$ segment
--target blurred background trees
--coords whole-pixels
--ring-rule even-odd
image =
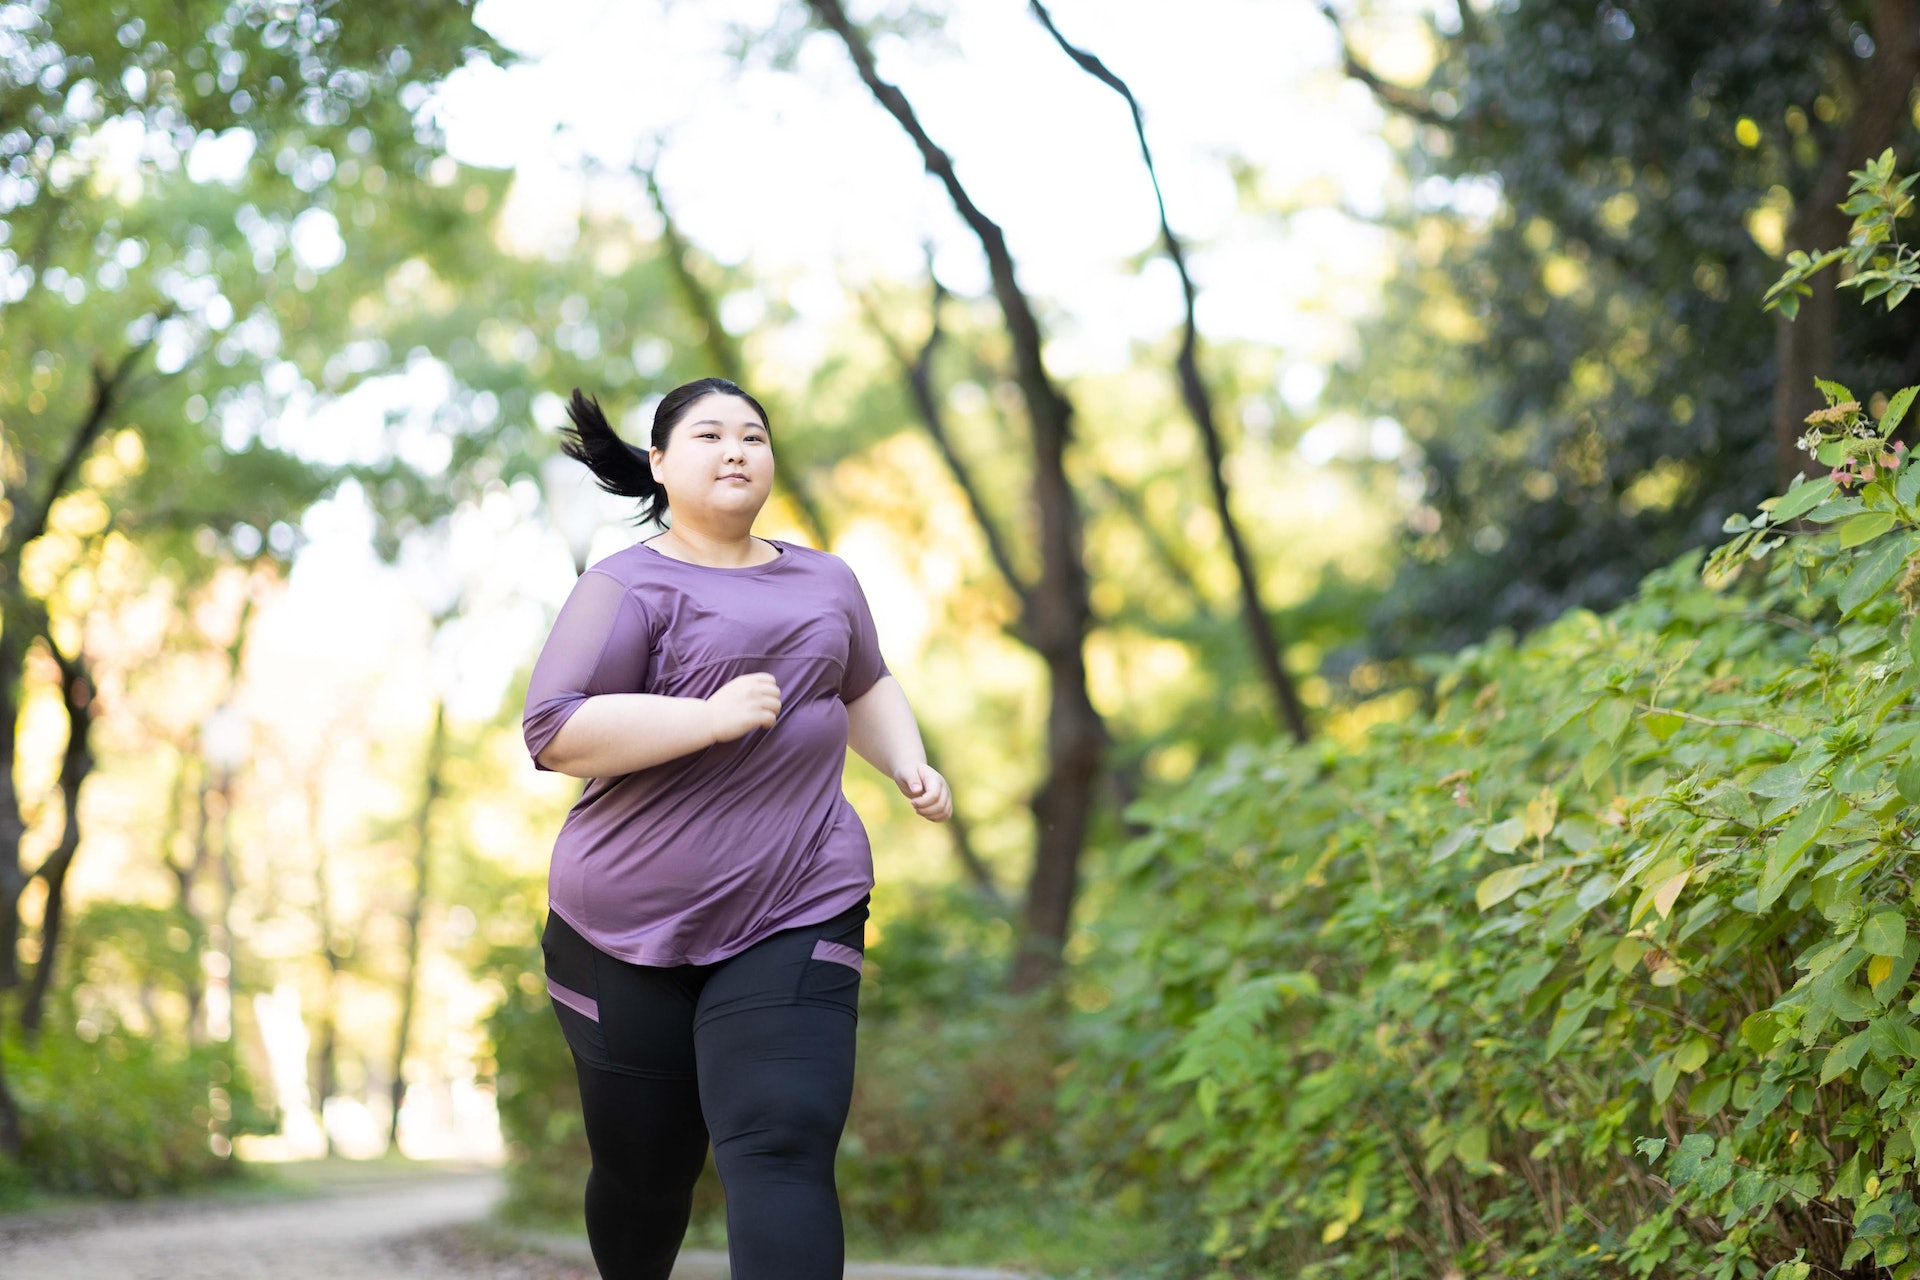
[[[1412,185],[1399,273],[1355,355],[1336,376],[1342,400],[1401,422],[1420,447],[1421,495],[1408,520],[1407,558],[1379,612],[1378,644],[1400,651],[1456,646],[1501,625],[1527,630],[1572,606],[1607,607],[1623,599],[1647,570],[1715,537],[1725,515],[1780,487],[1801,468],[1792,446],[1804,414],[1819,407],[1813,376],[1888,385],[1920,375],[1910,314],[1870,318],[1833,304],[1829,280],[1794,325],[1755,307],[1788,249],[1844,242],[1846,174],[1888,146],[1910,148],[1916,127],[1909,101],[1920,65],[1908,4],[1768,3],[1722,6],[1550,3],[1458,8],[1432,24],[1432,72],[1420,83],[1389,81],[1367,65],[1365,24],[1328,7],[1343,34],[1345,69],[1391,112]]]
[[[1235,885],[1277,913],[1274,858],[1312,879],[1311,856],[1270,839],[1275,822],[1374,822],[1391,787],[1354,809],[1317,770],[1451,696],[1450,652],[1613,604],[1801,469],[1793,444],[1816,373],[1878,390],[1920,378],[1908,311],[1868,317],[1817,290],[1791,324],[1757,305],[1787,250],[1840,242],[1846,170],[1912,140],[1920,18],[1903,3],[1380,5],[1209,8],[1179,33],[1091,4],[1030,5],[1018,22],[980,5],[662,6],[651,22],[727,50],[707,81],[668,83],[680,47],[512,163],[457,140],[464,92],[536,115],[538,75],[594,80],[500,8],[376,14],[325,4],[102,4],[0,3],[0,718],[0,1138],[6,1187],[139,1193],[231,1172],[239,1155],[506,1150],[518,1212],[568,1216],[583,1155],[568,1070],[536,969],[546,849],[573,792],[527,767],[517,730],[520,680],[575,572],[637,533],[553,454],[562,393],[590,389],[636,440],[659,392],[712,371],[746,382],[772,409],[783,475],[762,532],[831,547],[858,569],[961,813],[951,831],[916,823],[885,780],[848,770],[879,861],[859,1100],[842,1161],[849,1210],[873,1247],[1015,1252],[1041,1266],[1155,1254],[1172,1275],[1234,1245],[1166,1227],[1238,1177],[1166,1083],[1166,1053],[1214,1001],[1278,954]],[[713,209],[739,206],[766,233],[859,198],[806,171],[751,172],[686,140],[703,119],[771,103],[741,128],[777,132],[815,93],[839,112],[811,165],[853,149],[868,190],[925,190],[906,258],[848,243],[823,275],[730,242]],[[1299,118],[1244,114],[1216,152],[1192,145],[1193,76],[1260,23],[1273,48],[1309,47]],[[1036,226],[1064,210],[1122,247],[1075,274]],[[1336,118],[1348,132],[1320,171],[1290,169],[1262,139],[1311,153]],[[1039,138],[1055,150],[1010,180],[985,155]],[[986,48],[1029,59],[987,93],[970,58]],[[1102,156],[1126,182],[1090,208]],[[1246,799],[1283,784],[1301,796],[1278,811]],[[1025,138],[982,130],[1004,108]]]

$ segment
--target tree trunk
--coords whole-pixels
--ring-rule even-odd
[[[1019,284],[1003,231],[975,205],[958,178],[949,157],[930,139],[901,90],[879,77],[871,49],[838,0],[808,0],[813,14],[844,44],[864,84],[915,143],[929,173],[941,181],[958,213],[980,242],[1015,357],[1016,381],[1028,410],[1032,451],[1031,496],[1037,515],[1041,570],[1027,622],[1029,641],[1046,662],[1050,684],[1047,774],[1032,803],[1037,826],[1035,859],[1029,883],[1024,929],[1008,985],[1024,991],[1048,982],[1059,970],[1078,887],[1079,862],[1097,788],[1106,736],[1104,725],[1088,694],[1083,651],[1091,616],[1082,547],[1081,516],[1065,471],[1065,452],[1072,435],[1072,405],[1046,369],[1040,323]]]
[[[424,767],[423,787],[414,823],[414,891],[405,917],[406,957],[401,992],[401,1007],[393,1054],[390,1087],[391,1106],[388,1142],[389,1150],[397,1149],[400,1110],[405,1094],[404,1068],[418,992],[421,923],[430,894],[431,820],[443,790],[447,732],[445,703],[436,697],[432,725]]]
[[[34,874],[45,883],[46,893],[40,933],[40,953],[19,1012],[20,1025],[29,1038],[37,1037],[42,1024],[45,1003],[55,971],[64,922],[64,885],[80,841],[80,791],[94,764],[88,745],[94,718],[94,691],[84,650],[70,658],[62,654],[50,634],[45,639],[60,670],[63,708],[70,728],[58,782],[64,807],[62,835],[56,848]]]

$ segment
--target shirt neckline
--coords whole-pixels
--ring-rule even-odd
[[[776,548],[779,554],[764,562],[742,566],[713,566],[680,559],[659,551],[644,541],[635,544],[661,561],[704,572],[734,575],[758,575],[771,571],[783,565],[792,558],[792,551],[788,544],[776,539],[762,538]]]

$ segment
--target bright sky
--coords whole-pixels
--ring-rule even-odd
[[[848,322],[847,284],[877,275],[909,280],[923,271],[923,244],[936,245],[936,269],[951,289],[976,294],[987,289],[980,251],[898,127],[871,99],[836,40],[818,32],[790,42],[792,64],[731,56],[738,30],[764,32],[799,7],[788,0],[480,0],[477,20],[523,59],[507,69],[476,61],[428,102],[458,160],[516,171],[506,233],[528,249],[562,253],[582,200],[628,209],[645,224],[653,214],[624,171],[636,157],[653,163],[685,233],[711,255],[739,264],[798,309],[801,329]],[[1183,0],[1176,22],[1164,0],[1054,0],[1055,21],[1127,80],[1143,104],[1174,227],[1191,245],[1204,335],[1266,343],[1286,354],[1280,389],[1306,411],[1351,332],[1342,321],[1371,307],[1385,240],[1365,219],[1395,198],[1399,177],[1372,98],[1338,72],[1333,32],[1311,0]],[[985,211],[1004,226],[1027,288],[1041,301],[1053,334],[1048,356],[1064,376],[1124,368],[1134,341],[1158,342],[1179,321],[1178,281],[1163,261],[1133,270],[1157,237],[1153,201],[1122,100],[1069,63],[1019,0],[955,0],[942,33],[879,42],[881,74],[900,84]],[[458,676],[447,690],[461,713],[484,715],[533,649],[573,577],[556,535],[547,532],[531,485],[463,521],[449,565],[484,592],[437,647]],[[432,572],[382,570],[371,557],[364,511],[350,498],[316,508],[285,609],[306,661],[328,652],[346,666],[378,661],[398,633],[372,635],[365,625],[371,583],[390,609],[425,597]],[[1369,54],[1386,73],[1418,76],[1423,50],[1410,29],[1373,25]],[[443,394],[428,368],[363,390],[362,397],[429,401]],[[876,605],[884,639],[905,650],[919,637],[916,610]],[[839,548],[878,586],[911,581],[868,547]],[[1242,200],[1232,177],[1237,164],[1257,174],[1257,201]],[[596,559],[632,536],[611,525],[596,544]],[[358,403],[332,414],[376,424],[383,416]],[[1299,452],[1310,463],[1326,451],[1311,433]],[[1306,210],[1284,220],[1270,210],[1285,203]],[[612,176],[582,177],[595,164]]]
[[[876,274],[909,279],[920,273],[923,242],[937,246],[936,269],[952,289],[979,294],[987,288],[980,252],[904,134],[860,85],[844,49],[827,33],[803,37],[790,71],[730,56],[735,28],[763,32],[800,7],[786,0],[679,0],[637,5],[602,0],[480,0],[478,21],[527,60],[506,70],[482,63],[454,76],[433,104],[454,155],[470,163],[515,167],[521,180],[513,216],[532,241],[539,225],[571,222],[583,159],[617,170],[654,157],[672,209],[703,249],[781,282],[802,313],[830,317],[840,305],[840,281]],[[1296,306],[1378,249],[1378,234],[1332,208],[1378,213],[1396,171],[1371,98],[1336,72],[1333,31],[1309,0],[1183,0],[1175,21],[1165,0],[1057,0],[1055,22],[1126,78],[1143,104],[1174,227],[1196,247],[1203,329],[1318,354],[1321,323]],[[1178,319],[1177,281],[1163,262],[1138,275],[1125,265],[1156,240],[1155,208],[1122,100],[1069,63],[1019,0],[956,0],[942,34],[879,42],[881,74],[902,86],[933,138],[949,152],[978,204],[1005,228],[1028,289],[1065,313],[1060,359],[1081,369],[1122,364],[1128,338],[1158,340]],[[1282,231],[1271,217],[1243,213],[1231,173],[1236,159],[1256,168],[1268,195],[1308,194],[1321,209]]]

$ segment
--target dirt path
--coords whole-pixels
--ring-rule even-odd
[[[511,1276],[518,1280],[584,1280],[592,1274],[569,1260],[505,1258],[458,1247],[452,1228],[483,1219],[500,1193],[499,1179],[492,1174],[465,1174],[386,1184],[312,1199],[258,1203],[203,1202],[137,1207],[9,1225],[0,1222],[0,1274],[11,1280],[387,1280],[479,1280]]]
[[[193,1201],[93,1210],[22,1220],[0,1219],[0,1276],[7,1280],[598,1280],[582,1241],[559,1239],[512,1244],[498,1234],[470,1229],[485,1219],[500,1193],[500,1179],[489,1172],[392,1180],[307,1199],[251,1203]],[[855,1263],[846,1275],[873,1280],[1019,1280],[1009,1273]],[[688,1251],[675,1271],[675,1280],[726,1280],[725,1255]]]

